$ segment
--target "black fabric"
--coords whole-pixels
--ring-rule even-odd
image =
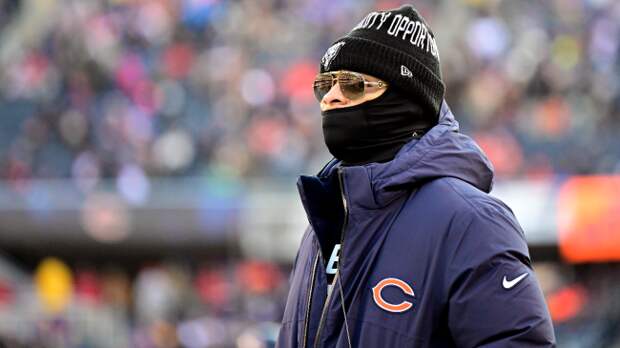
[[[426,22],[412,6],[406,5],[396,9],[380,12],[373,12],[369,14],[349,33],[336,41],[327,51],[321,61],[320,72],[343,70],[349,70],[368,74],[379,78],[395,86],[404,91],[405,96],[413,100],[437,118],[444,95],[445,88],[441,78],[439,54],[434,36]]]
[[[389,86],[384,93],[377,98],[355,106],[328,110],[322,112],[322,124],[325,143],[333,156],[342,161],[344,165],[360,165],[375,162],[385,162],[392,159],[403,145],[410,141],[413,136],[420,136],[437,123],[437,119],[429,113],[424,111],[418,104],[403,96],[401,92]]]

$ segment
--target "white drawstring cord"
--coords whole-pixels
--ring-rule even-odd
[[[339,289],[341,301],[341,307],[343,311],[345,328],[346,331],[349,348],[352,348],[350,332],[349,331],[347,315],[344,302],[344,296],[342,286],[342,284],[340,280],[340,272],[337,273],[338,277],[337,281],[339,285]]]

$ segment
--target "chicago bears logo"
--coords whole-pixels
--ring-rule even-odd
[[[385,287],[389,286],[393,286],[397,287],[402,290],[403,293],[412,297],[414,297],[414,292],[412,288],[408,284],[401,280],[396,278],[390,277],[391,278],[386,278],[380,281],[377,285],[372,288],[373,298],[375,302],[380,308],[390,312],[397,313],[401,313],[406,311],[413,307],[413,303],[407,301],[403,301],[397,304],[393,304],[386,301],[382,296],[382,291]]]
[[[345,45],[345,42],[338,42],[330,47],[326,52],[322,58],[321,63],[326,71],[329,70],[331,63],[334,59],[338,53],[341,48]]]

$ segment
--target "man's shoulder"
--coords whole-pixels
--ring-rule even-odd
[[[451,177],[444,177],[429,182],[421,186],[416,194],[419,201],[424,205],[425,209],[442,211],[444,217],[457,221],[456,225],[461,231],[468,226],[472,226],[477,230],[494,230],[498,228],[504,233],[508,230],[514,231],[518,235],[523,233],[513,212],[504,202],[488,193],[481,190],[463,180]]]
[[[467,182],[454,178],[442,178],[429,183],[429,187],[441,194],[439,201],[445,200],[452,201],[444,204],[444,209],[451,210],[451,214],[455,223],[452,224],[453,229],[450,233],[458,243],[462,243],[464,237],[472,241],[472,245],[479,249],[481,254],[485,254],[484,248],[488,254],[500,253],[506,251],[511,250],[527,256],[528,252],[524,233],[513,212],[504,202],[488,193],[480,190]]]
[[[416,194],[421,199],[425,200],[425,204],[433,204],[440,205],[445,209],[456,211],[463,214],[473,214],[489,206],[494,206],[502,210],[511,211],[503,202],[469,183],[463,180],[453,177],[442,177],[430,181],[424,184],[417,190]]]

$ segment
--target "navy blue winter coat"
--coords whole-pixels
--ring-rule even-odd
[[[551,320],[532,267],[524,235],[510,208],[489,194],[493,177],[492,165],[473,140],[458,132],[458,124],[444,101],[441,111],[439,123],[420,139],[406,144],[391,162],[341,168],[338,161],[332,161],[316,176],[302,176],[297,184],[310,224],[302,240],[291,277],[291,284],[277,344],[279,348],[292,347],[553,347],[555,342]],[[326,245],[335,238],[341,238],[342,246],[334,290],[328,295],[325,271]]]

